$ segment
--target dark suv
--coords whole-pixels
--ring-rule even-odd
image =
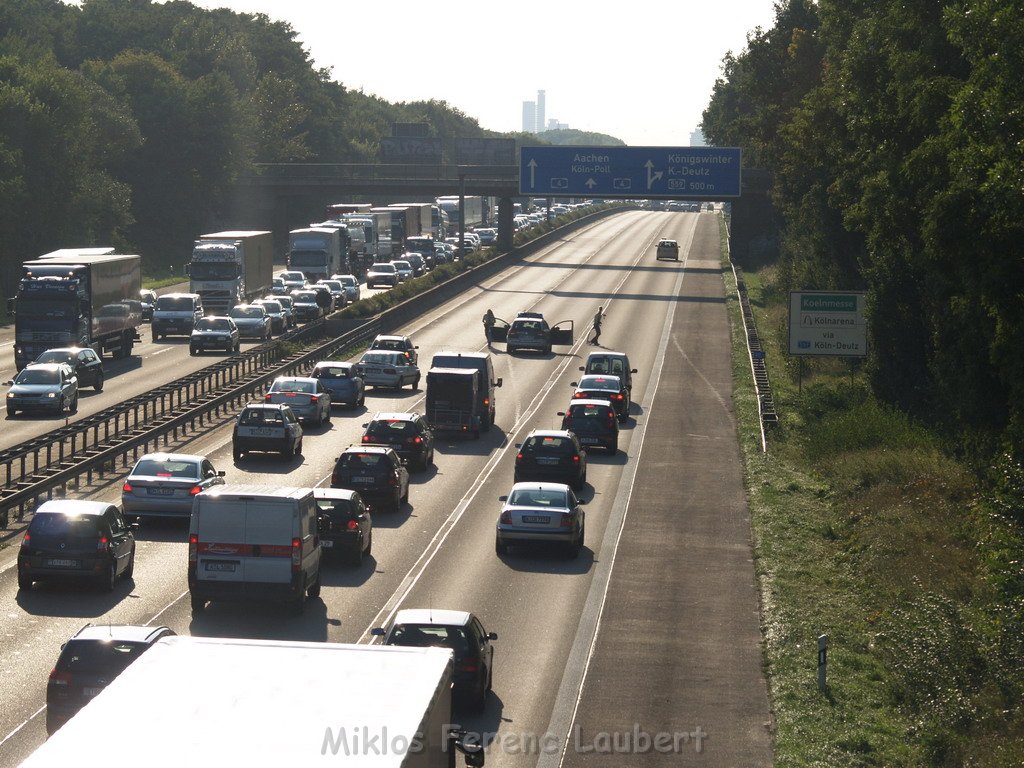
[[[132,578],[135,558],[135,538],[118,507],[104,502],[61,499],[47,501],[37,509],[23,538],[17,561],[19,590],[31,589],[33,582],[52,578],[91,580],[104,590],[113,590],[117,577]]]
[[[365,445],[372,444],[387,445],[394,449],[402,459],[406,460],[410,468],[425,471],[434,461],[434,441],[433,432],[423,416],[415,412],[398,413],[382,412],[376,414],[371,421],[364,425],[365,431],[361,441]]]
[[[514,483],[533,481],[566,483],[576,490],[581,490],[586,480],[586,465],[587,455],[576,435],[569,430],[533,430],[519,447],[515,462]]]
[[[404,462],[392,448],[380,445],[350,446],[337,459],[331,478],[331,487],[358,491],[364,500],[374,509],[390,509],[397,512],[408,499],[409,491],[409,474]]]
[[[55,666],[50,673],[46,693],[46,731],[50,736],[113,680],[132,662],[161,638],[176,634],[167,627],[111,625],[97,626],[88,623],[63,645]]]
[[[614,406],[607,400],[580,399],[571,401],[566,412],[558,412],[563,417],[561,429],[574,431],[583,447],[602,447],[611,454],[617,453],[618,449],[619,421]]]
[[[494,649],[490,642],[498,639],[495,633],[485,631],[479,619],[470,612],[438,609],[405,609],[398,611],[389,628],[375,628],[370,633],[383,638],[383,645],[422,647],[436,646],[451,648],[454,657],[453,696],[467,703],[477,712],[485,708],[487,695],[491,688],[493,673]]]

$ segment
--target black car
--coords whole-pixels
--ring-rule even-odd
[[[157,298],[156,292],[150,289],[142,289],[140,292],[141,312],[143,321],[151,321],[153,314],[153,308]]]
[[[388,509],[398,512],[409,495],[409,474],[404,462],[392,448],[380,445],[350,446],[337,459],[331,478],[331,487],[358,491],[364,500],[375,509]]]
[[[587,469],[587,454],[575,434],[567,430],[533,430],[519,447],[515,462],[514,483],[531,481],[564,483],[579,491],[586,481]]]
[[[29,590],[35,581],[54,579],[88,580],[106,591],[112,591],[118,576],[132,579],[135,556],[135,538],[117,506],[102,502],[65,499],[47,501],[36,510],[21,543],[17,563],[19,590]]]
[[[570,402],[567,411],[557,414],[563,417],[561,428],[575,433],[583,446],[587,448],[600,447],[612,454],[618,453],[619,422],[614,408],[608,400],[579,399]]]
[[[46,696],[46,732],[51,735],[101,691],[131,663],[161,638],[176,634],[166,626],[97,625],[87,624],[65,643],[48,680]]]
[[[487,696],[492,687],[494,651],[491,641],[497,640],[497,634],[485,631],[478,618],[469,612],[439,609],[404,609],[397,612],[389,628],[374,628],[370,634],[383,638],[383,644],[410,647],[426,647],[435,646],[451,648],[454,659],[454,696],[478,712],[485,708]]]
[[[78,388],[90,386],[97,392],[102,391],[104,383],[104,374],[102,360],[95,350],[89,347],[60,347],[44,351],[32,364],[59,363],[64,363],[71,367],[78,379]]]
[[[572,382],[571,386],[575,386],[574,399],[606,399],[614,406],[619,422],[623,423],[628,420],[630,408],[630,391],[619,376],[596,374],[582,376],[579,382]]]
[[[345,558],[351,565],[358,566],[362,564],[363,557],[372,553],[372,522],[371,511],[358,492],[344,489],[322,488],[314,488],[314,496],[318,510],[318,527],[321,546],[327,556],[335,555]]]
[[[364,426],[365,432],[362,438],[363,445],[372,444],[387,445],[394,449],[402,459],[406,460],[411,468],[424,471],[434,462],[434,438],[432,430],[422,415],[412,412],[401,413],[379,412]]]

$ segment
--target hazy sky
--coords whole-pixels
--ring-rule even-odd
[[[521,0],[517,2],[393,0],[378,3],[341,0],[192,0],[197,6],[265,14],[273,20],[289,22],[318,67],[330,69],[336,82],[392,102],[438,99],[477,119],[484,129],[515,132],[522,129],[522,101],[535,101],[538,90],[546,90],[546,116],[574,128],[612,135],[631,145],[686,146],[699,124],[726,52],[740,53],[745,48],[747,35],[758,26],[768,29],[775,23],[774,0],[633,0],[622,5],[571,0]]]

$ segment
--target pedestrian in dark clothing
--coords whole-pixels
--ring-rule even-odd
[[[590,343],[599,346],[599,341],[604,315],[603,307],[600,307],[595,314],[593,321],[594,336]]]
[[[490,347],[492,343],[492,330],[495,323],[495,317],[491,309],[488,309],[483,316],[483,322],[487,344]]]

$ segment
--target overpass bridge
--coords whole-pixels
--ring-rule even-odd
[[[231,221],[223,223],[229,228],[270,229],[280,238],[293,229],[307,226],[319,217],[326,204],[356,197],[379,204],[388,199],[409,201],[432,200],[437,196],[458,194],[496,197],[499,201],[497,226],[500,247],[511,247],[513,231],[513,198],[519,197],[519,165],[390,164],[281,163],[255,165],[255,173],[237,179],[232,199]],[[768,196],[771,180],[767,171],[743,168],[741,197],[732,199],[731,250],[741,262],[751,248],[762,248],[766,236],[773,232],[771,203]],[[276,244],[280,248],[286,247],[286,242]],[[700,199],[689,194],[686,199]]]

